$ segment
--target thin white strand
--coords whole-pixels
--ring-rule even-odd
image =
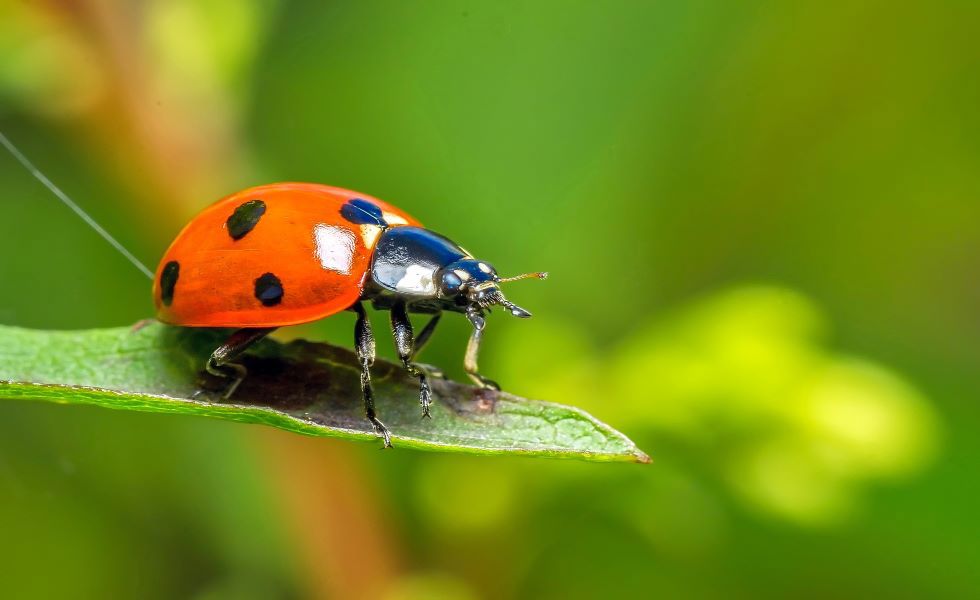
[[[140,261],[109,233],[104,229],[78,205],[49,180],[43,173],[39,171],[21,151],[13,145],[11,141],[0,131],[0,141],[23,166],[50,191],[94,230],[138,269],[150,279],[154,280],[154,274]]]

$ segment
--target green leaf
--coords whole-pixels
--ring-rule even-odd
[[[242,422],[264,424],[307,435],[378,441],[363,413],[359,383],[359,369],[352,352],[342,348],[299,340],[284,344],[271,340],[260,341],[242,360],[250,373],[230,401],[219,403],[191,397],[210,382],[201,368],[211,351],[223,342],[228,332],[205,329],[177,328],[154,323],[137,330],[126,328],[65,332],[40,331],[0,326],[0,399],[21,399],[93,405],[119,409],[200,415]],[[418,399],[418,382],[396,364],[378,360],[372,369],[378,415],[390,429],[395,447],[482,454],[514,454],[579,458],[588,460],[649,462],[649,458],[625,436],[579,409],[547,402],[536,401],[440,379],[432,380],[434,400],[431,419],[422,419]]]

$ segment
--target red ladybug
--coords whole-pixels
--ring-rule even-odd
[[[431,394],[424,368],[412,361],[438,324],[442,310],[464,313],[474,327],[463,362],[467,373],[478,385],[498,389],[497,384],[478,373],[477,359],[487,308],[499,304],[518,317],[531,317],[530,313],[505,299],[498,284],[529,277],[545,278],[542,272],[501,279],[490,264],[476,259],[447,238],[423,228],[418,221],[400,209],[366,195],[339,188],[307,183],[280,183],[247,189],[225,198],[205,209],[182,230],[164,255],[156,272],[153,292],[159,320],[177,326],[237,328],[226,343],[213,352],[206,365],[207,372],[231,380],[223,396],[228,398],[246,376],[245,367],[232,361],[251,345],[279,327],[314,321],[348,309],[356,312],[355,349],[361,368],[361,389],[367,417],[388,448],[391,435],[375,414],[369,369],[375,357],[375,342],[362,302],[370,301],[376,309],[389,310],[397,353],[408,372],[419,379],[423,416],[428,416]],[[415,338],[408,313],[435,315]]]

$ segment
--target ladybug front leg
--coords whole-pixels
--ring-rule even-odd
[[[272,332],[276,328],[246,328],[235,331],[224,344],[215,350],[209,358],[205,366],[207,372],[213,375],[231,380],[222,395],[222,400],[227,400],[236,390],[247,374],[247,370],[243,365],[231,362],[242,354],[252,345]]]
[[[485,388],[499,390],[500,386],[496,382],[481,375],[478,371],[478,359],[479,347],[482,340],[483,331],[485,327],[485,319],[481,310],[470,306],[465,313],[474,328],[468,343],[464,359],[464,368],[469,377],[479,386]]]
[[[374,361],[376,348],[375,341],[369,320],[361,302],[357,302],[351,308],[357,315],[355,326],[355,351],[361,367],[360,383],[366,416],[373,426],[376,433],[384,439],[384,448],[391,447],[390,432],[377,417],[375,411],[373,391],[370,374],[370,368]]]
[[[416,353],[412,326],[407,313],[407,308],[404,301],[398,301],[390,309],[391,324],[396,350],[404,366],[409,373],[419,379],[420,387],[420,393],[419,397],[422,410],[423,418],[430,417],[431,392],[425,369],[411,361]],[[419,338],[419,346],[425,342],[431,335],[439,318],[438,314],[425,328]]]

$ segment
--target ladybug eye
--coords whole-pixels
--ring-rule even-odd
[[[462,280],[458,275],[451,271],[445,273],[441,279],[441,290],[444,295],[452,295],[457,292],[462,284]]]

